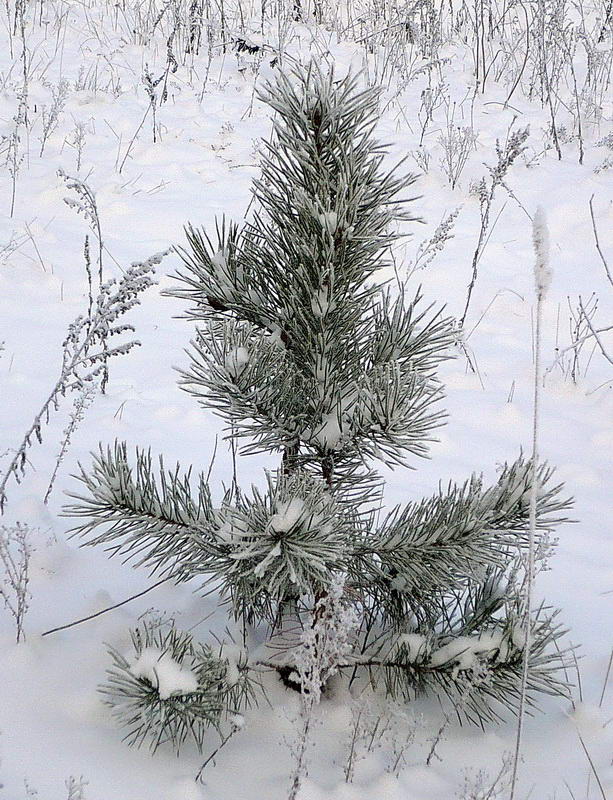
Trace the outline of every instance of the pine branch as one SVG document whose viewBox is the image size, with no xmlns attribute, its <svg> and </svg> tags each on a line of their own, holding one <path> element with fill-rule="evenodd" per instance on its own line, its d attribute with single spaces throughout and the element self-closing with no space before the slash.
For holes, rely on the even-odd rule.
<svg viewBox="0 0 613 800">
<path fill-rule="evenodd" d="M 513 465 L 505 465 L 497 484 L 484 490 L 481 478 L 474 476 L 462 486 L 451 484 L 434 497 L 394 509 L 387 517 L 379 531 L 367 538 L 357 555 L 370 580 L 382 581 L 393 591 L 417 596 L 435 590 L 441 591 L 466 584 L 467 579 L 479 581 L 487 568 L 502 567 L 510 560 L 509 548 L 525 547 L 529 520 L 529 507 L 531 462 L 520 457 Z M 540 488 L 537 512 L 537 525 L 542 532 L 567 519 L 558 514 L 570 506 L 570 501 L 559 498 L 562 486 L 548 486 L 553 471 L 544 464 L 537 470 Z"/>
<path fill-rule="evenodd" d="M 161 458 L 157 480 L 152 467 L 151 455 L 148 451 L 136 450 L 136 465 L 134 469 L 129 465 L 126 444 L 116 442 L 113 448 L 101 449 L 93 457 L 91 469 L 87 471 L 80 466 L 80 474 L 74 476 L 82 483 L 85 492 L 67 492 L 74 502 L 65 506 L 63 515 L 84 519 L 83 523 L 72 528 L 73 535 L 88 539 L 86 545 L 103 545 L 112 555 L 121 554 L 126 556 L 126 560 L 135 560 L 135 566 L 145 565 L 153 572 L 182 574 L 183 558 L 194 536 L 199 533 L 200 547 L 206 547 L 207 533 L 214 519 L 209 492 L 204 476 L 200 474 L 195 499 L 192 493 L 189 471 L 181 476 L 178 465 L 174 471 L 167 471 Z"/>
<path fill-rule="evenodd" d="M 324 482 L 301 470 L 288 476 L 267 477 L 267 491 L 263 493 L 254 487 L 250 498 L 241 492 L 233 503 L 229 497 L 216 512 L 212 537 L 215 542 L 214 556 L 200 546 L 197 538 L 185 561 L 190 574 L 201 574 L 208 570 L 219 576 L 222 594 L 231 598 L 236 614 L 246 614 L 250 620 L 258 617 L 271 620 L 276 613 L 277 605 L 305 594 L 325 590 L 332 573 L 345 567 L 348 555 L 347 543 L 352 534 L 352 520 L 330 494 Z"/>
<path fill-rule="evenodd" d="M 388 640 L 372 652 L 352 656 L 337 664 L 339 670 L 366 669 L 374 686 L 384 683 L 387 693 L 411 702 L 418 694 L 437 692 L 446 695 L 459 719 L 483 726 L 486 722 L 503 722 L 505 711 L 517 714 L 521 695 L 523 640 L 518 615 L 505 620 L 498 620 L 496 626 L 470 636 L 399 635 L 391 644 Z M 536 709 L 536 695 L 568 696 L 568 685 L 560 676 L 569 655 L 567 650 L 554 649 L 555 644 L 566 632 L 554 622 L 558 612 L 550 613 L 541 607 L 534 615 L 532 643 L 530 648 L 527 699 L 528 708 Z M 257 661 L 254 665 L 274 669 L 282 673 L 292 662 L 291 658 L 280 661 L 267 659 Z"/>
<path fill-rule="evenodd" d="M 152 753 L 164 742 L 170 742 L 177 752 L 186 740 L 191 739 L 201 752 L 208 727 L 218 728 L 224 716 L 251 703 L 254 693 L 254 684 L 249 678 L 244 663 L 237 664 L 224 656 L 223 649 L 218 656 L 214 654 L 212 648 L 196 644 L 190 634 L 178 631 L 172 626 L 167 630 L 156 624 L 146 624 L 131 632 L 133 654 L 130 660 L 113 648 L 109 648 L 113 663 L 107 672 L 107 681 L 100 689 L 118 722 L 128 730 L 124 738 L 129 744 L 139 746 L 148 741 Z"/>
</svg>

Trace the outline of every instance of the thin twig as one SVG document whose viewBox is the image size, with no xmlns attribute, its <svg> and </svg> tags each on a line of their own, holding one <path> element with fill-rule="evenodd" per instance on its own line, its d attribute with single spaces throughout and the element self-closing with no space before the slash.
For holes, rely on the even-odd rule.
<svg viewBox="0 0 613 800">
<path fill-rule="evenodd" d="M 593 205 L 594 194 L 593 193 L 589 200 L 589 204 L 596 249 L 601 259 L 609 282 L 613 285 L 613 277 L 610 270 L 601 248 L 594 214 Z"/>
<path fill-rule="evenodd" d="M 215 750 L 209 755 L 200 768 L 195 777 L 195 782 L 198 782 L 202 780 L 202 774 L 206 766 L 216 757 L 219 752 L 227 743 L 239 729 L 235 726 L 233 726 L 230 732 L 226 736 L 222 738 L 221 742 Z"/>
<path fill-rule="evenodd" d="M 593 326 L 583 307 L 581 299 L 579 301 L 579 305 L 585 315 L 585 322 L 589 329 L 591 334 L 594 338 L 603 356 L 609 363 L 613 365 L 613 359 L 607 352 L 599 336 L 600 331 L 596 330 Z M 609 326 L 609 330 L 613 326 Z"/>
<path fill-rule="evenodd" d="M 67 629 L 100 616 L 110 611 L 120 607 L 146 594 L 169 580 L 174 576 L 168 576 L 155 583 L 146 589 L 127 598 L 120 602 L 105 608 L 88 616 L 76 620 L 72 622 L 48 630 L 41 634 L 43 637 L 59 631 Z"/>
<path fill-rule="evenodd" d="M 151 100 L 148 106 L 144 115 L 132 139 L 129 144 L 125 154 L 118 169 L 118 173 L 121 174 L 122 171 L 133 145 L 137 138 L 141 130 L 152 107 Z"/>
<path fill-rule="evenodd" d="M 574 794 L 567 781 L 565 780 L 564 779 L 564 784 L 568 791 L 572 799 L 572 800 L 576 800 L 576 798 Z"/>
<path fill-rule="evenodd" d="M 581 735 L 580 731 L 576 729 L 577 734 L 583 750 L 585 754 L 595 778 L 601 793 L 603 800 L 608 800 L 608 799 L 601 781 L 589 752 Z"/>
<path fill-rule="evenodd" d="M 601 694 L 599 701 L 599 707 L 601 709 L 604 698 L 606 691 L 609 676 L 611 668 L 613 661 L 613 647 L 610 654 L 610 655 L 605 677 Z"/>
</svg>

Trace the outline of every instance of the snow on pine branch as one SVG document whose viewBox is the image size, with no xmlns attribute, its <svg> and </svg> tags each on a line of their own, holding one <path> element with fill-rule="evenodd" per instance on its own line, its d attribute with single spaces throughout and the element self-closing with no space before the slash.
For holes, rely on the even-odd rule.
<svg viewBox="0 0 613 800">
<path fill-rule="evenodd" d="M 192 740 L 201 751 L 208 727 L 219 728 L 225 718 L 233 718 L 238 707 L 248 705 L 254 693 L 254 687 L 247 674 L 243 662 L 214 653 L 213 648 L 196 643 L 190 633 L 178 631 L 171 623 L 152 620 L 131 631 L 131 653 L 124 654 L 113 648 L 108 648 L 113 662 L 107 673 L 107 682 L 100 688 L 105 700 L 122 726 L 127 729 L 126 741 L 139 747 L 147 741 L 152 752 L 163 742 L 170 742 L 177 751 L 186 740 Z"/>
<path fill-rule="evenodd" d="M 152 647 L 146 647 L 130 666 L 130 671 L 135 677 L 144 679 L 156 688 L 161 699 L 167 699 L 174 695 L 184 695 L 197 691 L 198 687 L 197 676 L 191 668 L 184 667 L 172 658 L 168 653 Z"/>
</svg>

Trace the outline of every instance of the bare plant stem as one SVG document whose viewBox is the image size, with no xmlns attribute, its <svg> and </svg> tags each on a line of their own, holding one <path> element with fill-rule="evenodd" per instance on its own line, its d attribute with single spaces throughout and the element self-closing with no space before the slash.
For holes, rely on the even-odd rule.
<svg viewBox="0 0 613 800">
<path fill-rule="evenodd" d="M 577 728 L 577 733 L 580 743 L 585 754 L 600 791 L 603 800 L 608 800 L 607 796 L 600 778 L 596 769 L 593 761 L 582 736 Z"/>
<path fill-rule="evenodd" d="M 604 267 L 608 279 L 613 287 L 613 277 L 600 245 L 599 237 L 594 214 L 593 203 L 594 195 L 592 194 L 589 201 L 590 212 L 596 248 Z"/>
<path fill-rule="evenodd" d="M 613 365 L 613 359 L 608 353 L 599 335 L 600 331 L 594 328 L 589 316 L 585 315 L 585 321 L 586 324 L 590 331 L 591 336 L 594 338 L 603 356 L 609 363 Z M 580 299 L 579 304 L 584 314 L 585 314 L 585 310 Z"/>
<path fill-rule="evenodd" d="M 518 771 L 520 759 L 525 712 L 532 637 L 532 622 L 531 618 L 533 589 L 535 566 L 535 546 L 537 518 L 538 468 L 538 439 L 540 406 L 541 336 L 543 309 L 545 290 L 540 286 L 537 277 L 537 297 L 534 364 L 531 475 L 529 519 L 528 555 L 524 591 L 525 636 L 523 644 L 523 653 L 520 697 L 516 738 L 511 783 L 510 800 L 514 800 L 517 784 Z"/>
<path fill-rule="evenodd" d="M 599 708 L 601 708 L 605 695 L 606 691 L 611 668 L 613 664 L 613 648 L 612 648 L 609 659 L 602 690 L 601 695 L 599 701 Z"/>
<path fill-rule="evenodd" d="M 132 148 L 146 120 L 149 113 L 152 108 L 152 101 L 150 100 L 144 115 L 132 139 L 129 144 L 125 154 L 118 169 L 118 173 L 121 174 L 126 161 L 128 158 Z"/>
<path fill-rule="evenodd" d="M 548 107 L 550 112 L 552 134 L 556 150 L 558 156 L 558 160 L 562 160 L 562 155 L 560 146 L 553 105 L 551 85 L 549 77 L 546 48 L 545 44 L 546 40 L 545 31 L 546 33 L 545 12 L 545 0 L 539 0 L 538 5 L 540 20 L 540 47 L 541 61 L 540 66 L 544 80 Z"/>
<path fill-rule="evenodd" d="M 202 780 L 202 775 L 207 765 L 212 762 L 220 751 L 234 735 L 239 728 L 233 727 L 227 735 L 223 736 L 221 742 L 218 746 L 207 758 L 203 763 L 195 777 L 195 781 L 198 782 Z"/>
<path fill-rule="evenodd" d="M 66 624 L 53 628 L 42 633 L 41 636 L 47 636 L 56 632 L 70 628 L 100 616 L 108 612 L 125 605 L 133 600 L 146 594 L 166 582 L 172 579 L 171 575 L 161 579 L 146 589 L 127 598 L 117 603 L 107 607 L 95 613 Z"/>
</svg>

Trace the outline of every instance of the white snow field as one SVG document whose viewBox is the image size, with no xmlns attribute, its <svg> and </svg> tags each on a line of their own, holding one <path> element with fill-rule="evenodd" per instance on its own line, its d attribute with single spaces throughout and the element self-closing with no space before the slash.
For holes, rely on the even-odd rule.
<svg viewBox="0 0 613 800">
<path fill-rule="evenodd" d="M 389 164 L 408 155 L 406 170 L 418 172 L 413 209 L 423 220 L 396 252 L 397 270 L 403 278 L 443 218 L 459 208 L 451 237 L 428 264 L 419 261 L 409 284 L 459 318 L 463 313 L 480 223 L 479 201 L 470 187 L 496 164 L 496 140 L 529 125 L 527 147 L 497 189 L 465 328 L 466 355 L 461 349 L 442 368 L 448 418 L 427 460 L 413 462 L 416 470 L 385 471 L 389 506 L 435 492 L 440 481 L 463 480 L 476 470 L 492 480 L 499 465 L 531 450 L 534 293 L 532 218 L 541 205 L 549 228 L 553 277 L 544 308 L 540 449 L 574 497 L 573 522 L 562 527 L 548 570 L 537 576 L 535 597 L 557 608 L 578 657 L 568 674 L 574 700 L 547 697 L 525 723 L 518 800 L 613 799 L 613 673 L 606 673 L 613 644 L 612 608 L 613 340 L 610 329 L 594 338 L 583 316 L 573 351 L 570 317 L 584 307 L 593 330 L 613 326 L 613 289 L 603 261 L 613 270 L 613 168 L 611 160 L 613 93 L 603 70 L 611 70 L 613 37 L 606 5 L 551 3 L 562 30 L 571 25 L 576 96 L 570 71 L 550 104 L 529 93 L 530 57 L 521 73 L 529 5 L 510 3 L 506 13 L 518 21 L 505 38 L 465 35 L 479 3 L 324 5 L 317 21 L 305 5 L 301 22 L 284 6 L 202 5 L 206 18 L 199 54 L 184 52 L 189 3 L 133 0 L 6 0 L 0 33 L 0 475 L 57 381 L 68 323 L 88 309 L 88 285 L 83 253 L 86 234 L 95 271 L 98 242 L 91 220 L 64 199 L 78 199 L 58 170 L 84 181 L 94 193 L 102 232 L 104 278 L 121 277 L 122 268 L 182 242 L 186 222 L 212 229 L 216 215 L 243 221 L 250 199 L 250 182 L 258 173 L 258 142 L 270 132 L 270 110 L 255 98 L 254 89 L 283 68 L 315 59 L 340 74 L 366 69 L 365 80 L 382 78 L 383 96 L 378 137 L 390 144 Z M 24 640 L 17 644 L 10 610 L 0 608 L 0 797 L 4 800 L 280 800 L 288 796 L 299 697 L 270 674 L 263 677 L 269 701 L 246 711 L 243 726 L 194 782 L 200 764 L 220 741 L 212 730 L 202 755 L 187 744 L 178 756 L 164 745 L 156 753 L 128 747 L 97 690 L 109 663 L 105 644 L 127 653 L 130 629 L 148 609 L 167 614 L 204 641 L 224 634 L 229 618 L 213 596 L 202 597 L 197 586 L 166 584 L 89 622 L 43 637 L 42 632 L 100 610 L 150 586 L 157 578 L 66 536 L 72 522 L 60 515 L 78 463 L 88 464 L 90 451 L 119 439 L 164 455 L 166 463 L 207 470 L 218 440 L 212 480 L 215 495 L 232 479 L 232 457 L 220 421 L 178 388 L 175 367 L 186 366 L 184 350 L 194 332 L 180 302 L 160 295 L 180 261 L 173 252 L 157 267 L 156 282 L 127 317 L 141 346 L 111 361 L 107 393 L 96 395 L 73 432 L 47 504 L 43 502 L 77 394 L 66 394 L 28 450 L 23 481 L 8 481 L 2 526 L 22 523 L 31 529 L 32 557 Z M 352 783 L 345 780 L 354 700 L 342 688 L 321 699 L 303 800 L 471 800 L 508 797 L 508 779 L 492 785 L 515 744 L 516 720 L 484 728 L 445 724 L 433 758 L 425 764 L 444 717 L 436 697 L 414 702 L 355 765 Z M 467 136 L 466 163 L 453 189 L 443 167 L 445 135 Z M 450 14 L 442 40 L 428 54 L 418 41 L 420 14 Z M 239 483 L 262 485 L 273 459 L 240 456 L 237 465 Z M 194 675 L 168 659 L 163 666 L 166 693 L 194 684 Z M 475 52 L 492 64 L 484 86 L 475 87 Z M 584 91 L 589 52 L 599 65 L 598 88 Z M 155 128 L 145 74 L 155 79 Z M 135 669 L 149 674 L 155 654 L 147 652 Z M 408 737 L 402 769 L 393 769 L 394 755 Z M 562 156 L 559 160 L 551 132 L 552 107 Z M 241 37 L 259 50 L 236 53 Z M 232 368 L 241 369 L 243 354 L 237 353 Z M 590 198 L 601 252 L 596 248 Z M 380 279 L 395 279 L 391 267 Z"/>
</svg>

